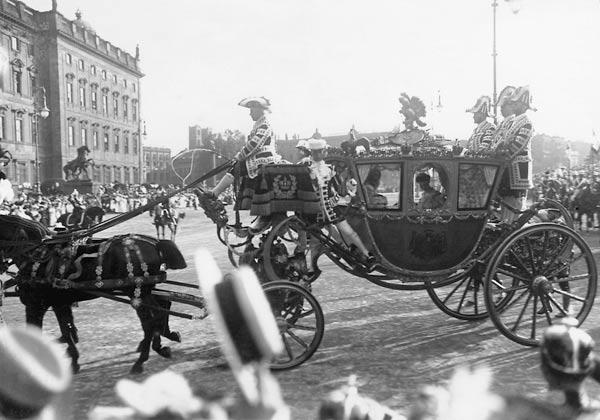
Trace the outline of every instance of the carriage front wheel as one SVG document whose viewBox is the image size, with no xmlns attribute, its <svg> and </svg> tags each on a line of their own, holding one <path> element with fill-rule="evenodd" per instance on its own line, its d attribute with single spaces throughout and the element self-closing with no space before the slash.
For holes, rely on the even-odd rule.
<svg viewBox="0 0 600 420">
<path fill-rule="evenodd" d="M 324 334 L 324 316 L 321 308 L 315 297 L 305 288 L 297 284 L 287 281 L 277 281 L 264 284 L 263 289 L 272 309 L 284 346 L 284 350 L 282 354 L 275 357 L 271 363 L 271 368 L 275 370 L 281 370 L 293 368 L 305 362 L 312 356 L 319 346 Z"/>
<path fill-rule="evenodd" d="M 579 324 L 583 323 L 592 308 L 597 289 L 597 269 L 593 255 L 589 247 L 582 237 L 570 228 L 554 223 L 542 223 L 529 226 L 514 232 L 504 240 L 490 259 L 484 282 L 485 302 L 492 321 L 502 334 L 513 341 L 528 346 L 537 346 L 545 328 L 567 316 L 576 318 Z M 510 300 L 507 304 L 498 306 L 495 302 L 511 294 Z"/>
</svg>

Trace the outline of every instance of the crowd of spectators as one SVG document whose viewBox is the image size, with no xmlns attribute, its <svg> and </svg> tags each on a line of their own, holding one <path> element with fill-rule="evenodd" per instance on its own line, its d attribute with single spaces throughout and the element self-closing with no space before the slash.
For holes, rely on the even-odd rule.
<svg viewBox="0 0 600 420">
<path fill-rule="evenodd" d="M 172 185 L 165 186 L 133 185 L 112 184 L 100 186 L 95 193 L 82 194 L 78 192 L 73 193 L 79 197 L 77 201 L 87 208 L 96 206 L 102 208 L 105 213 L 125 213 L 147 204 L 174 191 L 176 187 Z M 73 194 L 68 194 L 57 191 L 51 194 L 38 194 L 30 190 L 15 190 L 14 200 L 0 202 L 0 214 L 10 214 L 38 221 L 49 227 L 54 227 L 62 214 L 73 212 L 74 203 Z M 198 197 L 192 191 L 185 191 L 170 198 L 171 207 L 184 209 L 188 208 L 197 210 L 199 206 Z M 223 200 L 229 203 L 233 202 L 233 194 L 230 190 L 223 195 Z"/>
<path fill-rule="evenodd" d="M 553 199 L 564 205 L 571 213 L 575 222 L 575 227 L 583 231 L 600 229 L 600 168 L 591 165 L 584 167 L 571 169 L 561 168 L 545 171 L 534 176 L 534 187 L 531 193 L 532 200 L 537 201 L 541 199 Z"/>
</svg>

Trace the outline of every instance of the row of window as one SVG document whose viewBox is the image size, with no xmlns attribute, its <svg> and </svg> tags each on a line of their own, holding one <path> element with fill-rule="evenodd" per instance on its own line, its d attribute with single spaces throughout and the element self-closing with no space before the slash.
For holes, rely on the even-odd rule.
<svg viewBox="0 0 600 420">
<path fill-rule="evenodd" d="M 10 43 L 10 48 L 12 51 L 19 52 L 23 50 L 24 48 L 27 50 L 27 54 L 31 56 L 35 55 L 34 54 L 34 48 L 33 44 L 26 42 L 24 42 L 19 38 L 13 35 L 9 35 Z"/>
<path fill-rule="evenodd" d="M 88 130 L 85 126 L 80 128 L 79 142 L 76 142 L 76 131 L 74 126 L 70 124 L 68 127 L 68 133 L 67 137 L 68 145 L 72 147 L 86 145 L 96 150 L 100 149 L 100 142 L 99 131 L 95 129 L 91 131 L 91 139 L 88 139 Z M 112 150 L 116 153 L 120 153 L 122 149 L 124 154 L 130 154 L 128 153 L 138 154 L 139 148 L 138 135 L 134 133 L 130 142 L 129 134 L 124 134 L 122 138 L 119 134 L 115 133 L 113 135 L 113 146 Z M 110 133 L 104 132 L 102 136 L 102 147 L 104 151 L 110 151 Z M 91 145 L 88 141 L 91 140 Z"/>
<path fill-rule="evenodd" d="M 96 111 L 101 110 L 103 116 L 107 116 L 111 115 L 110 106 L 112 110 L 112 117 L 117 118 L 121 117 L 127 121 L 130 117 L 133 122 L 138 121 L 138 103 L 137 99 L 131 99 L 131 115 L 129 107 L 129 97 L 124 95 L 119 102 L 119 92 L 113 92 L 109 101 L 109 91 L 104 87 L 100 96 L 98 92 L 98 86 L 94 84 L 90 88 L 90 93 L 89 100 L 91 110 Z M 84 83 L 80 83 L 79 86 L 78 98 L 79 106 L 84 109 L 88 108 L 88 100 L 87 89 Z M 72 79 L 67 79 L 66 92 L 66 99 L 68 104 L 74 104 L 74 88 Z M 122 108 L 119 107 L 121 102 Z M 101 102 L 99 106 L 99 98 Z"/>
<path fill-rule="evenodd" d="M 8 115 L 0 115 L 0 140 L 9 141 L 14 141 L 20 143 L 25 143 L 27 136 L 31 141 L 33 144 L 33 136 L 35 132 L 34 119 L 30 117 L 30 123 L 31 127 L 29 133 L 31 137 L 28 137 L 25 129 L 25 114 L 21 112 L 15 112 L 12 118 Z"/>
<path fill-rule="evenodd" d="M 35 89 L 37 85 L 37 80 L 36 76 L 33 72 L 29 72 L 29 81 L 26 88 L 24 84 L 23 70 L 19 67 L 13 67 L 11 74 L 11 89 L 13 93 L 22 95 L 26 93 L 30 96 L 34 96 Z M 0 83 L 0 87 L 4 90 L 4 83 Z"/>
<path fill-rule="evenodd" d="M 125 166 L 123 167 L 104 165 L 96 165 L 92 171 L 92 180 L 100 183 L 107 184 L 115 181 L 126 184 L 139 183 L 139 168 L 135 167 L 129 167 Z"/>
<path fill-rule="evenodd" d="M 134 93 L 137 91 L 137 86 L 135 82 L 129 83 L 127 79 L 123 78 L 122 77 L 121 82 L 124 88 L 128 88 L 130 86 Z M 77 68 L 81 71 L 86 71 L 86 66 L 85 61 L 82 59 L 77 59 Z M 91 75 L 95 76 L 99 73 L 96 65 L 92 64 L 89 67 L 89 71 Z M 65 53 L 65 60 L 68 65 L 73 65 L 73 56 L 69 53 Z M 99 72 L 102 80 L 108 80 L 108 74 L 106 70 L 103 69 Z M 114 84 L 118 84 L 118 74 L 112 74 L 111 79 Z"/>
</svg>

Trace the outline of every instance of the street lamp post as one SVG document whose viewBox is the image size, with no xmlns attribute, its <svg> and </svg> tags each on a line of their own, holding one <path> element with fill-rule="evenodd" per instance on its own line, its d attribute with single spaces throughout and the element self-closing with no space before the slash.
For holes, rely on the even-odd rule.
<svg viewBox="0 0 600 420">
<path fill-rule="evenodd" d="M 493 50 L 492 54 L 493 60 L 493 99 L 494 119 L 496 119 L 497 113 L 497 60 L 496 37 L 496 10 L 498 6 L 497 0 L 494 0 L 492 4 L 493 12 Z"/>
<path fill-rule="evenodd" d="M 44 87 L 38 87 L 36 91 L 40 92 L 41 106 L 39 100 L 34 104 L 34 108 L 35 106 L 33 117 L 34 117 L 35 133 L 35 153 L 36 185 L 36 192 L 39 196 L 41 193 L 40 171 L 39 150 L 39 118 L 46 119 L 49 115 L 50 111 L 47 106 L 46 97 L 46 92 Z"/>
</svg>

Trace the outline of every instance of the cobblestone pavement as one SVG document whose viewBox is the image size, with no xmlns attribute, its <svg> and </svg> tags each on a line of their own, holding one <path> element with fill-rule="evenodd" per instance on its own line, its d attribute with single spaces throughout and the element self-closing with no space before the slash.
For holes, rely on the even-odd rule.
<svg viewBox="0 0 600 420">
<path fill-rule="evenodd" d="M 276 373 L 286 400 L 292 408 L 294 419 L 314 419 L 320 398 L 347 380 L 348 375 L 357 373 L 362 392 L 398 410 L 406 408 L 420 385 L 440 382 L 448 379 L 457 366 L 469 363 L 488 364 L 494 371 L 494 389 L 544 399 L 559 400 L 560 396 L 547 391 L 538 366 L 538 351 L 511 342 L 496 331 L 491 321 L 465 322 L 448 317 L 435 307 L 424 291 L 408 292 L 388 290 L 347 274 L 328 261 L 322 260 L 323 275 L 313 286 L 313 292 L 321 304 L 325 314 L 325 335 L 320 347 L 311 360 L 295 370 Z M 135 348 L 142 335 L 138 320 L 132 308 L 125 304 L 100 299 L 82 303 L 74 310 L 80 337 L 81 372 L 75 377 L 73 391 L 74 419 L 83 419 L 91 406 L 119 404 L 112 389 L 118 379 L 132 376 L 127 373 L 136 358 Z M 145 366 L 145 373 L 134 378 L 141 381 L 150 374 L 169 368 L 182 373 L 200 394 L 216 397 L 236 393 L 235 383 L 220 353 L 210 317 L 202 321 L 173 319 L 172 328 L 182 332 L 184 342 L 172 345 L 173 358 L 167 361 L 153 352 Z M 214 225 L 205 218 L 201 211 L 188 210 L 176 241 L 190 265 L 187 269 L 169 272 L 169 279 L 195 284 L 192 254 L 199 247 L 209 248 L 224 271 L 230 268 L 225 248 L 217 241 Z M 128 232 L 155 234 L 150 218 L 145 214 L 101 234 L 107 236 Z M 24 310 L 17 298 L 5 300 L 3 314 L 9 324 L 17 325 L 23 322 Z M 600 342 L 600 311 L 595 307 L 583 327 Z M 52 313 L 46 316 L 45 332 L 58 337 L 58 330 Z M 598 232 L 584 235 L 592 247 L 598 247 Z M 589 389 L 597 395 L 600 388 L 589 383 Z"/>
</svg>

